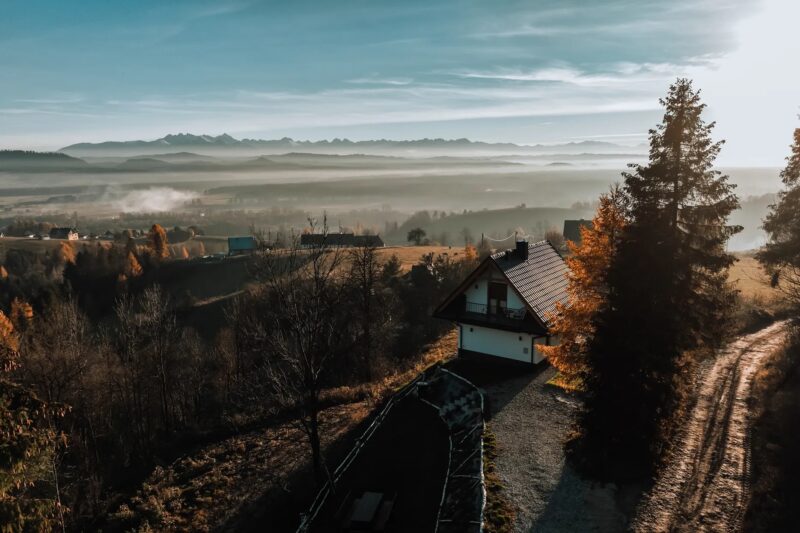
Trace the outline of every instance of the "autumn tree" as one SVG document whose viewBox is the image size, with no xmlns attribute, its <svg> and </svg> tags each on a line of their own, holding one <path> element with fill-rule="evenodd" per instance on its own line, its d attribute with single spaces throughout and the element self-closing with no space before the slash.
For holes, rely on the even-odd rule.
<svg viewBox="0 0 800 533">
<path fill-rule="evenodd" d="M 161 260 L 168 258 L 170 254 L 169 251 L 167 235 L 166 230 L 158 224 L 153 224 L 150 231 L 149 236 L 151 251 L 156 259 Z"/>
<path fill-rule="evenodd" d="M 763 226 L 769 237 L 769 241 L 757 255 L 758 259 L 772 276 L 772 282 L 800 309 L 800 127 L 794 130 L 794 141 L 791 147 L 791 153 L 787 158 L 787 164 L 780 174 L 784 187 L 778 194 L 777 203 L 771 206 L 771 210 L 765 219 Z"/>
<path fill-rule="evenodd" d="M 592 225 L 580 227 L 581 237 L 580 245 L 569 240 L 567 244 L 570 254 L 566 261 L 569 268 L 567 291 L 569 296 L 567 304 L 557 303 L 551 333 L 559 337 L 560 344 L 540 347 L 550 362 L 564 377 L 566 382 L 580 388 L 588 370 L 588 349 L 594 336 L 597 315 L 606 308 L 608 300 L 608 273 L 625 221 L 624 196 L 618 185 L 607 194 L 602 195 Z"/>
<path fill-rule="evenodd" d="M 75 262 L 76 256 L 75 249 L 67 242 L 62 241 L 59 245 L 57 252 L 58 261 L 62 264 L 73 263 Z"/>
<path fill-rule="evenodd" d="M 126 261 L 123 268 L 123 274 L 129 279 L 137 277 L 141 275 L 143 271 L 142 267 L 133 251 L 127 251 Z"/>
<path fill-rule="evenodd" d="M 63 509 L 60 505 L 56 472 L 56 454 L 61 436 L 52 428 L 52 420 L 62 414 L 61 410 L 53 408 L 41 400 L 29 389 L 17 382 L 13 377 L 19 366 L 19 341 L 11 320 L 0 311 L 0 529 L 5 532 L 49 531 L 57 528 L 64 529 Z"/>
<path fill-rule="evenodd" d="M 734 293 L 727 280 L 727 270 L 735 259 L 725 251 L 728 238 L 742 228 L 726 224 L 728 216 L 740 204 L 727 177 L 713 167 L 722 144 L 711 139 L 714 124 L 703 121 L 704 104 L 688 79 L 678 79 L 661 102 L 665 109 L 662 123 L 650 132 L 649 164 L 631 166 L 631 171 L 623 174 L 627 221 L 608 272 L 608 304 L 599 313 L 588 353 L 588 393 L 582 424 L 586 449 L 592 458 L 588 461 L 601 475 L 644 474 L 650 471 L 675 426 L 673 415 L 682 390 L 684 353 L 699 347 L 714 348 L 720 343 L 734 303 Z"/>
<path fill-rule="evenodd" d="M 478 252 L 475 246 L 471 244 L 466 244 L 464 250 L 464 254 L 465 260 L 470 261 L 476 261 L 478 258 Z"/>
</svg>

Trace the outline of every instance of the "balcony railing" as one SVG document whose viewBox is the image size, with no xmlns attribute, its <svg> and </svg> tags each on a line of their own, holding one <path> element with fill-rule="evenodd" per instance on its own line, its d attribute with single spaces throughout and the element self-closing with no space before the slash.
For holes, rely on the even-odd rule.
<svg viewBox="0 0 800 533">
<path fill-rule="evenodd" d="M 488 317 L 493 317 L 504 318 L 514 320 L 520 320 L 524 319 L 526 312 L 526 308 L 518 308 L 498 307 L 492 312 L 488 305 L 471 302 L 466 302 L 465 309 L 466 313 L 471 313 L 485 315 Z"/>
</svg>

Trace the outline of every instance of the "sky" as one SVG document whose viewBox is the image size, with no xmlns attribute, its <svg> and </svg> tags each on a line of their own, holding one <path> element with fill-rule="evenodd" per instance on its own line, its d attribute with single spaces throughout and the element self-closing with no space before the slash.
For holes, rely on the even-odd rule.
<svg viewBox="0 0 800 533">
<path fill-rule="evenodd" d="M 782 166 L 800 110 L 800 45 L 795 26 L 800 17 L 798 0 L 435 0 L 294 0 L 290 1 L 218 0 L 112 2 L 95 0 L 0 0 L 0 148 L 56 149 L 74 142 L 157 138 L 169 133 L 228 134 L 241 138 L 355 139 L 444 137 L 525 144 L 599 140 L 635 145 L 646 142 L 647 131 L 662 117 L 658 101 L 677 76 L 689 76 L 703 92 L 709 120 L 717 120 L 716 136 L 727 140 L 720 164 Z"/>
</svg>

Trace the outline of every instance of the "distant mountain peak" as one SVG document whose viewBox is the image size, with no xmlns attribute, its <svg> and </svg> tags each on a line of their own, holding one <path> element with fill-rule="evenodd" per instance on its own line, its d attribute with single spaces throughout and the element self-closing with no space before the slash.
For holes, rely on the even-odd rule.
<svg viewBox="0 0 800 533">
<path fill-rule="evenodd" d="M 318 141 L 296 140 L 289 137 L 269 140 L 243 138 L 239 140 L 227 133 L 217 135 L 182 133 L 175 133 L 150 141 L 111 141 L 99 143 L 79 143 L 64 147 L 59 151 L 79 155 L 107 154 L 115 152 L 124 154 L 149 155 L 160 154 L 167 150 L 173 152 L 188 149 L 195 152 L 219 153 L 225 151 L 240 153 L 247 152 L 255 155 L 283 153 L 297 151 L 323 153 L 353 153 L 393 155 L 399 152 L 425 154 L 436 153 L 441 154 L 497 153 L 520 154 L 543 153 L 573 153 L 577 151 L 620 152 L 623 146 L 608 142 L 588 140 L 558 144 L 523 145 L 511 143 L 493 143 L 481 141 L 473 141 L 464 137 L 455 139 L 429 138 L 410 140 L 391 140 L 385 139 L 354 141 L 347 138 L 336 138 Z"/>
</svg>

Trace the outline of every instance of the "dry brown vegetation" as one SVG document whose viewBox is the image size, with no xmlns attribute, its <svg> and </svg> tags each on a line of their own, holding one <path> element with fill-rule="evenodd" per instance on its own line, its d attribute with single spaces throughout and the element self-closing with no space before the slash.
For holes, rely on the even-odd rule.
<svg viewBox="0 0 800 533">
<path fill-rule="evenodd" d="M 5 255 L 8 250 L 15 250 L 26 251 L 38 254 L 52 253 L 58 250 L 62 243 L 66 244 L 72 247 L 77 251 L 81 248 L 90 244 L 95 244 L 95 241 L 90 242 L 84 241 L 69 241 L 52 239 L 46 240 L 41 240 L 13 237 L 0 237 L 0 261 L 5 260 Z"/>
<path fill-rule="evenodd" d="M 420 258 L 424 255 L 432 253 L 437 254 L 448 254 L 456 259 L 464 257 L 464 246 L 455 246 L 451 247 L 445 246 L 393 246 L 379 249 L 380 259 L 386 262 L 392 255 L 396 255 L 400 262 L 402 271 L 406 271 L 410 270 L 411 266 L 419 262 Z"/>
<path fill-rule="evenodd" d="M 149 528 L 161 531 L 209 531 L 226 525 L 235 526 L 241 512 L 265 497 L 279 498 L 291 494 L 293 502 L 310 501 L 311 491 L 308 474 L 311 468 L 305 435 L 295 424 L 282 423 L 275 426 L 240 434 L 203 447 L 165 467 L 157 467 L 132 499 L 119 507 L 112 519 L 121 527 L 143 531 Z M 331 406 L 320 413 L 322 442 L 329 465 L 336 465 L 336 456 L 344 452 L 360 426 L 384 400 L 423 370 L 454 355 L 457 347 L 457 331 L 453 330 L 431 344 L 410 367 L 399 369 L 372 383 L 353 387 L 340 387 L 323 391 L 322 400 Z"/>
<path fill-rule="evenodd" d="M 797 523 L 798 511 L 794 504 L 798 490 L 797 480 L 800 473 L 800 462 L 796 453 L 800 446 L 800 435 L 790 429 L 795 425 L 800 408 L 800 372 L 797 339 L 787 345 L 784 349 L 774 352 L 755 376 L 753 391 L 754 423 L 752 442 L 752 478 L 751 493 L 744 525 L 746 531 L 762 532 L 791 530 Z"/>
<path fill-rule="evenodd" d="M 730 281 L 735 283 L 737 289 L 741 291 L 741 296 L 746 297 L 762 298 L 769 300 L 781 297 L 780 293 L 777 289 L 770 287 L 770 279 L 756 259 L 751 253 L 736 253 L 737 260 L 730 269 Z"/>
<path fill-rule="evenodd" d="M 484 432 L 484 475 L 486 490 L 486 504 L 484 512 L 484 530 L 488 533 L 506 533 L 512 531 L 516 515 L 516 510 L 504 491 L 503 484 L 497 471 L 495 461 L 499 452 L 495 434 L 487 427 Z"/>
</svg>

